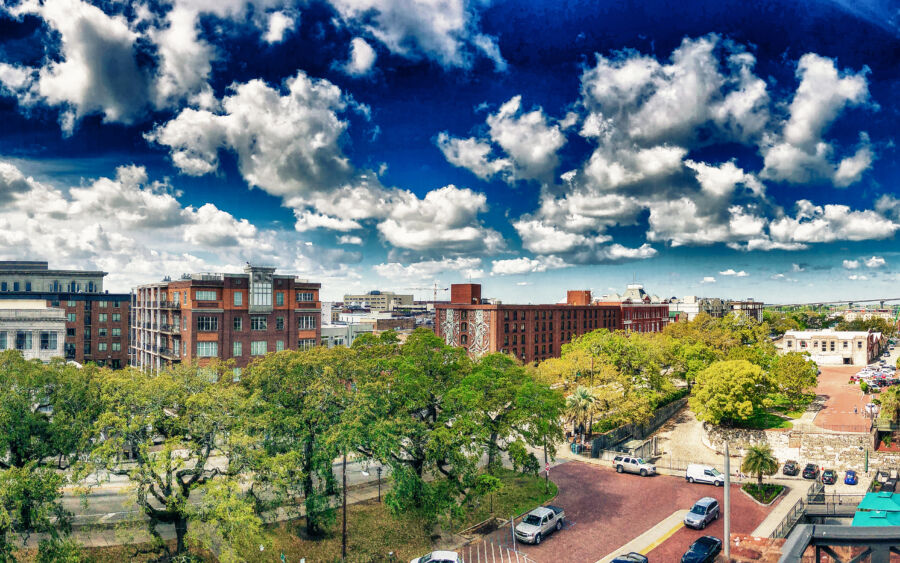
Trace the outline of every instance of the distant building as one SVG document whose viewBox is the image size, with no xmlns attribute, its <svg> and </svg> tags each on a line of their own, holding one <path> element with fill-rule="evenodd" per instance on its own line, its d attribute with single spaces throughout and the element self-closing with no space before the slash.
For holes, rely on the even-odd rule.
<svg viewBox="0 0 900 563">
<path fill-rule="evenodd" d="M 344 304 L 348 306 L 357 306 L 369 309 L 373 311 L 390 311 L 401 308 L 413 306 L 413 295 L 397 294 L 392 292 L 375 290 L 361 295 L 344 295 Z"/>
<path fill-rule="evenodd" d="M 740 312 L 762 323 L 764 303 L 749 299 L 743 301 L 717 298 L 703 298 L 695 296 L 687 296 L 680 299 L 674 298 L 669 301 L 669 311 L 676 314 L 679 320 L 693 321 L 701 312 L 715 318 L 722 318 L 731 313 Z"/>
<path fill-rule="evenodd" d="M 647 295 L 641 284 L 634 283 L 628 285 L 625 293 L 621 295 L 615 294 L 604 296 L 593 303 L 597 305 L 617 305 L 620 309 L 621 313 L 618 317 L 620 321 L 616 329 L 628 332 L 661 332 L 670 321 L 669 312 L 669 305 L 656 296 Z"/>
<path fill-rule="evenodd" d="M 891 309 L 870 309 L 863 308 L 859 309 L 849 309 L 838 313 L 845 321 L 850 322 L 858 320 L 866 320 L 876 318 L 880 318 L 891 324 L 895 322 L 896 316 Z"/>
<path fill-rule="evenodd" d="M 20 351 L 27 360 L 38 359 L 47 363 L 53 358 L 63 358 L 66 329 L 66 311 L 61 308 L 49 307 L 44 299 L 27 299 L 11 300 L 0 300 L 0 351 L 11 349 Z"/>
<path fill-rule="evenodd" d="M 355 323 L 351 324 L 332 324 L 321 326 L 321 344 L 329 348 L 337 346 L 343 346 L 350 347 L 358 336 L 362 334 L 371 334 L 373 331 L 373 325 L 368 323 Z"/>
<path fill-rule="evenodd" d="M 130 294 L 111 294 L 103 290 L 103 281 L 107 273 L 100 271 L 68 270 L 49 269 L 47 261 L 0 261 L 0 300 L 41 300 L 52 308 L 59 308 L 64 311 L 65 323 L 64 339 L 62 343 L 64 358 L 81 363 L 91 362 L 116 369 L 124 367 L 128 363 Z"/>
<path fill-rule="evenodd" d="M 744 301 L 728 301 L 727 304 L 730 305 L 732 312 L 743 314 L 761 323 L 763 319 L 763 314 L 764 304 L 751 299 Z"/>
<path fill-rule="evenodd" d="M 462 346 L 473 358 L 496 352 L 508 353 L 528 363 L 559 356 L 563 344 L 582 334 L 601 328 L 616 330 L 620 325 L 621 308 L 619 303 L 605 305 L 591 304 L 588 291 L 586 302 L 584 291 L 569 292 L 570 302 L 563 304 L 526 305 L 491 303 L 481 298 L 481 284 L 452 284 L 450 303 L 437 303 L 436 308 L 435 331 L 448 345 Z"/>
<path fill-rule="evenodd" d="M 237 374 L 252 360 L 267 353 L 288 349 L 306 349 L 320 345 L 321 311 L 319 300 L 320 284 L 284 275 L 276 275 L 274 268 L 248 266 L 240 273 L 192 274 L 175 281 L 166 281 L 139 286 L 134 291 L 132 332 L 131 364 L 143 370 L 158 371 L 173 363 L 199 361 L 202 365 L 213 359 L 234 360 Z"/>
<path fill-rule="evenodd" d="M 886 341 L 880 332 L 846 331 L 837 331 L 830 329 L 822 330 L 788 331 L 780 338 L 774 341 L 780 353 L 795 352 L 805 352 L 809 354 L 812 360 L 821 365 L 866 365 L 881 353 Z"/>
</svg>

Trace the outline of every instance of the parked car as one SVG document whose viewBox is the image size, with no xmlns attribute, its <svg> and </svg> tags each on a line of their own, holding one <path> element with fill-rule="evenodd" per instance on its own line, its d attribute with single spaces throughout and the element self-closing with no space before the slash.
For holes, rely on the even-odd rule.
<svg viewBox="0 0 900 563">
<path fill-rule="evenodd" d="M 700 464 L 689 464 L 686 470 L 685 478 L 690 483 L 698 482 L 712 484 L 716 486 L 724 486 L 725 476 L 714 467 Z"/>
<path fill-rule="evenodd" d="M 720 507 L 718 502 L 715 498 L 709 497 L 704 497 L 695 503 L 684 519 L 684 525 L 693 528 L 703 529 L 711 522 L 719 518 L 720 514 Z"/>
<path fill-rule="evenodd" d="M 627 472 L 638 474 L 642 476 L 648 476 L 656 473 L 656 469 L 655 465 L 647 463 L 641 458 L 636 457 L 619 455 L 614 458 L 613 465 L 616 469 L 618 473 Z"/>
<path fill-rule="evenodd" d="M 620 555 L 614 558 L 610 563 L 649 563 L 649 559 L 645 556 L 639 553 L 635 552 L 631 552 L 629 553 Z"/>
<path fill-rule="evenodd" d="M 527 543 L 540 544 L 542 539 L 554 531 L 560 530 L 563 526 L 565 515 L 563 509 L 555 506 L 543 506 L 535 509 L 528 513 L 522 521 L 515 528 L 515 536 L 519 541 Z"/>
<path fill-rule="evenodd" d="M 828 485 L 835 484 L 837 480 L 837 474 L 835 470 L 831 469 L 825 469 L 822 474 L 822 483 Z"/>
<path fill-rule="evenodd" d="M 802 477 L 806 479 L 817 479 L 819 475 L 819 468 L 816 464 L 808 463 L 804 468 L 802 473 Z"/>
<path fill-rule="evenodd" d="M 410 563 L 464 563 L 462 558 L 458 553 L 450 551 L 435 551 L 421 557 L 413 559 Z"/>
<path fill-rule="evenodd" d="M 854 485 L 858 484 L 858 478 L 856 472 L 853 470 L 848 470 L 845 474 L 844 483 L 848 485 Z"/>
<path fill-rule="evenodd" d="M 681 558 L 681 563 L 711 563 L 715 561 L 722 549 L 722 540 L 712 536 L 703 536 L 695 541 Z"/>
<path fill-rule="evenodd" d="M 797 462 L 793 460 L 788 460 L 784 465 L 783 470 L 783 474 L 790 476 L 795 476 L 799 474 L 799 466 Z"/>
</svg>

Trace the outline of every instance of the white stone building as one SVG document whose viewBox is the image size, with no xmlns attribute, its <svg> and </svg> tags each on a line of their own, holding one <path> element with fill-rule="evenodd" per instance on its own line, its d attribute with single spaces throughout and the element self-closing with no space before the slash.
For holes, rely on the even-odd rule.
<svg viewBox="0 0 900 563">
<path fill-rule="evenodd" d="M 881 353 L 885 343 L 882 334 L 878 332 L 848 331 L 835 331 L 831 329 L 822 330 L 788 331 L 779 339 L 775 343 L 780 353 L 795 352 L 805 352 L 809 354 L 812 360 L 821 365 L 866 365 Z"/>
<path fill-rule="evenodd" d="M 64 345 L 66 333 L 66 310 L 59 308 L 48 307 L 46 300 L 34 299 L 23 299 L 19 300 L 0 300 L 0 350 L 14 349 L 20 351 L 26 359 L 39 359 L 45 363 L 56 357 L 64 358 Z"/>
</svg>

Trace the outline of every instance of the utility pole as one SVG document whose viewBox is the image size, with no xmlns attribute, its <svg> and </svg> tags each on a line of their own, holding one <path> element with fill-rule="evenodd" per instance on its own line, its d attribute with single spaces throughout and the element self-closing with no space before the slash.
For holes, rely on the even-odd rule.
<svg viewBox="0 0 900 563">
<path fill-rule="evenodd" d="M 730 474 L 730 456 L 728 443 L 726 440 L 725 445 L 725 462 L 724 505 L 724 548 L 725 557 L 726 561 L 730 561 Z"/>
<path fill-rule="evenodd" d="M 342 504 L 342 537 L 341 560 L 346 562 L 347 552 L 347 463 L 346 448 L 343 453 L 342 466 L 343 495 Z"/>
</svg>

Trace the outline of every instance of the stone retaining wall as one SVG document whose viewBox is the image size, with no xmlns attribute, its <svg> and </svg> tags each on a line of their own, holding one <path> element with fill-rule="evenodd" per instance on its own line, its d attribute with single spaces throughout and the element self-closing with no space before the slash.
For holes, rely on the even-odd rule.
<svg viewBox="0 0 900 563">
<path fill-rule="evenodd" d="M 724 428 L 704 423 L 703 444 L 713 450 L 721 453 L 724 449 L 724 442 L 728 440 L 732 453 L 740 454 L 751 445 L 760 444 L 770 444 L 776 458 L 781 462 L 792 459 L 802 463 L 816 463 L 823 467 L 834 468 L 841 470 L 852 469 L 863 472 L 866 462 L 866 453 L 868 449 L 869 467 L 892 466 L 900 466 L 900 454 L 880 454 L 872 451 L 872 438 L 870 434 L 856 433 L 805 432 L 794 430 L 753 430 Z"/>
</svg>

